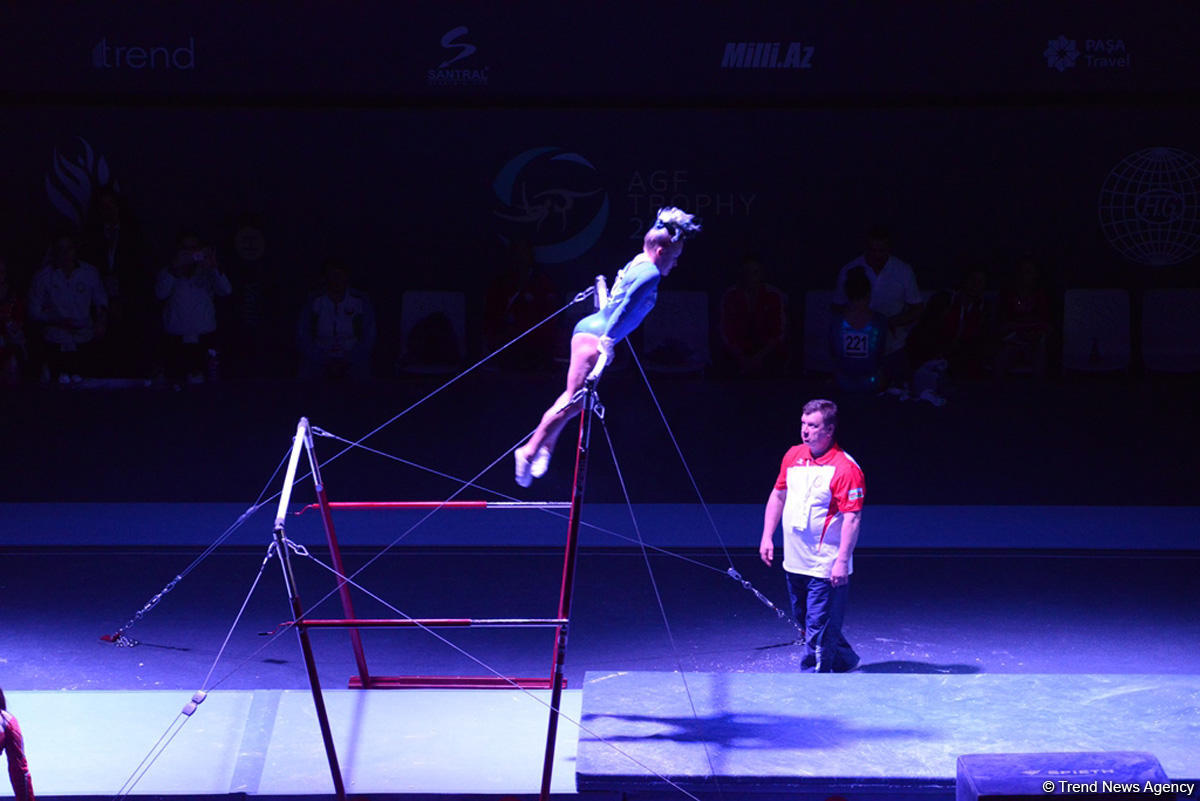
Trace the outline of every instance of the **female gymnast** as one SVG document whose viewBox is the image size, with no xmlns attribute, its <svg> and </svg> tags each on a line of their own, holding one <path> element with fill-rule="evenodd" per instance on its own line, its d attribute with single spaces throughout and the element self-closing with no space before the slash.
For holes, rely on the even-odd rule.
<svg viewBox="0 0 1200 801">
<path fill-rule="evenodd" d="M 582 408 L 582 401 L 571 401 L 595 366 L 602 351 L 610 361 L 615 344 L 632 332 L 655 305 L 659 281 L 673 269 L 683 249 L 684 241 L 700 231 L 700 226 L 692 215 L 672 206 L 659 210 L 655 222 L 643 239 L 643 250 L 618 272 L 606 303 L 597 311 L 579 321 L 573 332 L 566 390 L 543 415 L 537 428 L 526 443 L 515 450 L 515 479 L 518 485 L 526 487 L 546 473 L 553 448 L 564 426 Z"/>
<path fill-rule="evenodd" d="M 24 743 L 20 727 L 16 718 L 7 711 L 3 689 L 0 687 L 0 753 L 6 753 L 9 777 L 16 801 L 35 801 L 30 774 L 24 751 Z"/>
</svg>

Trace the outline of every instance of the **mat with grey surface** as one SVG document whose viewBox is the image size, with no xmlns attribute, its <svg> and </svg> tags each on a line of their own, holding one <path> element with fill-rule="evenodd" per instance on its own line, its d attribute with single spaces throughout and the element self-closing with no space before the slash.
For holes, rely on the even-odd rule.
<svg viewBox="0 0 1200 801">
<path fill-rule="evenodd" d="M 584 732 L 580 737 L 577 766 L 578 790 L 667 790 L 664 778 L 693 791 L 737 788 L 739 792 L 945 792 L 953 789 L 958 755 L 970 753 L 1139 750 L 1155 754 L 1172 780 L 1200 776 L 1200 752 L 1194 746 L 1200 730 L 1200 675 L 945 675 L 692 673 L 588 671 L 583 691 Z"/>
<path fill-rule="evenodd" d="M 540 785 L 547 727 L 549 692 L 432 690 L 366 691 L 329 690 L 325 697 L 348 793 L 399 796 L 535 793 Z M 210 796 L 237 794 L 280 797 L 331 794 L 332 784 L 310 693 L 301 690 L 285 691 L 217 691 L 210 694 L 132 789 L 133 795 Z M 112 796 L 132 777 L 191 695 L 185 691 L 9 692 L 9 705 L 19 710 L 38 796 Z M 564 691 L 552 786 L 554 794 L 574 794 L 573 762 L 577 729 L 566 719 L 579 720 L 579 691 Z"/>
</svg>

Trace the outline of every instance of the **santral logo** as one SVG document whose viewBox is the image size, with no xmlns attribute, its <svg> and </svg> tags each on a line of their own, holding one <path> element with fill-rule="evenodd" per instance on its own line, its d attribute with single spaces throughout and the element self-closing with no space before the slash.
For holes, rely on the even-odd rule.
<svg viewBox="0 0 1200 801">
<path fill-rule="evenodd" d="M 445 33 L 440 42 L 443 48 L 454 50 L 458 50 L 457 54 L 438 65 L 438 69 L 442 69 L 459 60 L 468 57 L 476 52 L 477 48 L 473 44 L 456 42 L 459 37 L 469 33 L 469 29 L 465 26 L 459 26 Z"/>
<path fill-rule="evenodd" d="M 446 32 L 440 39 L 441 48 L 451 51 L 452 55 L 443 60 L 436 68 L 427 70 L 427 83 L 432 86 L 487 86 L 489 77 L 490 66 L 479 67 L 472 69 L 461 66 L 453 68 L 451 66 L 475 54 L 478 49 L 475 45 L 460 39 L 469 34 L 469 28 L 465 26 L 458 26 Z"/>
</svg>

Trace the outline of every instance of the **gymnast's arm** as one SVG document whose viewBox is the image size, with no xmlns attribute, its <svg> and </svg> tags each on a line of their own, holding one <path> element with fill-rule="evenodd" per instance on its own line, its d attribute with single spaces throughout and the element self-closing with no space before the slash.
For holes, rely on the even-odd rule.
<svg viewBox="0 0 1200 801">
<path fill-rule="evenodd" d="M 661 279 L 661 274 L 650 262 L 643 262 L 620 303 L 609 315 L 607 325 L 603 336 L 610 338 L 614 342 L 621 340 L 637 328 L 653 306 L 652 297 Z"/>
<path fill-rule="evenodd" d="M 0 745 L 6 753 L 10 782 L 17 801 L 33 801 L 34 797 L 32 787 L 32 783 L 24 751 L 23 738 L 18 724 L 15 718 L 5 713 L 0 713 L 6 715 L 3 728 L 0 732 L 5 737 L 0 737 Z"/>
</svg>

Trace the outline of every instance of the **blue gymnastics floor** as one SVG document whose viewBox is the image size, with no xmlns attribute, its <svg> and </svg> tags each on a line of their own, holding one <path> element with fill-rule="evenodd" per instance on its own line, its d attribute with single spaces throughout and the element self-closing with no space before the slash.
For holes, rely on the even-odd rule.
<svg viewBox="0 0 1200 801">
<path fill-rule="evenodd" d="M 867 748 L 838 755 L 839 764 L 876 765 L 892 783 L 875 789 L 894 799 L 903 787 L 946 795 L 954 750 L 1061 749 L 1074 736 L 1080 748 L 1127 747 L 1129 737 L 1103 739 L 1103 716 L 1193 738 L 1200 729 L 1200 616 L 1196 611 L 1197 555 L 1184 552 L 862 551 L 856 562 L 846 633 L 864 659 L 858 673 L 834 678 L 799 675 L 795 630 L 724 574 L 724 554 L 695 549 L 651 557 L 657 596 L 641 554 L 627 549 L 584 549 L 580 561 L 566 670 L 569 700 L 636 755 L 644 747 L 691 776 L 699 743 L 719 744 L 726 760 L 758 760 L 773 748 L 811 750 L 789 733 L 776 745 L 755 743 L 755 717 L 772 693 L 789 700 L 771 709 L 811 733 L 811 716 L 840 735 L 836 748 Z M 231 627 L 263 560 L 262 548 L 223 548 L 205 559 L 129 631 L 142 644 L 122 649 L 103 642 L 194 556 L 192 549 L 67 546 L 3 550 L 4 625 L 0 629 L 0 681 L 25 729 L 35 778 L 43 796 L 111 796 L 196 689 L 213 688 L 210 698 L 163 757 L 166 769 L 138 793 L 300 795 L 326 792 L 316 776 L 325 776 L 302 660 L 294 636 L 264 637 L 289 616 L 277 565 L 268 564 L 236 627 Z M 470 793 L 534 794 L 545 728 L 545 709 L 527 697 L 505 700 L 508 691 L 354 692 L 343 689 L 356 669 L 344 631 L 313 633 L 319 677 L 331 695 L 339 738 L 370 795 L 468 797 Z M 365 569 L 360 582 L 406 614 L 422 616 L 545 616 L 553 613 L 562 556 L 550 548 L 400 548 Z M 466 630 L 436 639 L 419 631 L 364 633 L 366 654 L 374 674 L 548 675 L 552 642 L 546 631 Z M 736 567 L 778 604 L 784 604 L 782 578 L 744 549 L 729 554 Z M 698 718 L 689 723 L 667 678 L 681 668 L 709 690 Z M 564 721 L 555 788 L 571 795 L 578 730 Z M 333 586 L 329 574 L 309 560 L 296 559 L 301 595 L 313 602 Z M 626 695 L 592 701 L 599 676 L 641 676 Z M 1070 723 L 1072 710 L 1036 699 L 1060 695 L 1080 701 L 1075 733 L 1048 731 L 1055 714 Z M 1168 738 L 1159 757 L 1175 778 L 1192 768 Z M 361 616 L 391 615 L 389 609 L 361 595 L 355 598 Z M 577 789 L 587 797 L 617 798 L 589 777 Z M 346 553 L 351 570 L 366 563 L 377 550 L 353 548 Z M 261 755 L 298 754 L 308 773 Z M 799 687 L 827 686 L 833 709 Z M 631 793 L 660 793 L 633 775 Z M 260 775 L 257 792 L 233 782 Z M 220 765 L 195 782 L 193 768 Z M 657 606 L 660 596 L 671 628 L 670 639 Z M 880 729 L 903 730 L 899 736 L 871 737 Z M 636 697 L 650 691 L 661 709 Z"/>
</svg>

